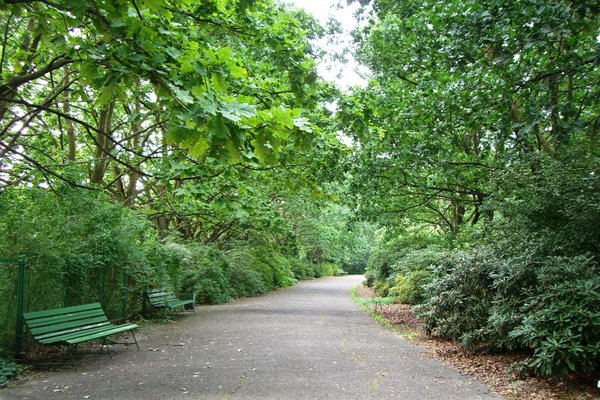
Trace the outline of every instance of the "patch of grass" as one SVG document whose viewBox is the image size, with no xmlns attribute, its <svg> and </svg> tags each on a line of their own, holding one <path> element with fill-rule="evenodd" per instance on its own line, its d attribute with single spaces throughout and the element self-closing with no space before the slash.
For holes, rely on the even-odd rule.
<svg viewBox="0 0 600 400">
<path fill-rule="evenodd" d="M 393 304 L 394 297 L 361 297 L 359 294 L 358 287 L 354 287 L 351 291 L 352 300 L 364 310 L 372 318 L 381 325 L 394 331 L 404 338 L 410 339 L 417 335 L 417 332 L 398 325 L 393 324 L 377 312 L 377 306 Z"/>
<path fill-rule="evenodd" d="M 361 308 L 367 312 L 367 314 L 381 325 L 394 330 L 402 334 L 401 330 L 397 325 L 392 324 L 380 315 L 375 309 L 376 305 L 387 304 L 392 304 L 395 298 L 391 297 L 360 297 L 358 293 L 358 287 L 354 287 L 351 292 L 352 294 L 352 300 Z"/>
<path fill-rule="evenodd" d="M 357 304 L 362 307 L 369 307 L 374 305 L 387 304 L 391 304 L 395 301 L 393 297 L 373 297 L 369 298 L 359 297 L 357 287 L 354 287 L 351 292 L 353 301 Z"/>
</svg>

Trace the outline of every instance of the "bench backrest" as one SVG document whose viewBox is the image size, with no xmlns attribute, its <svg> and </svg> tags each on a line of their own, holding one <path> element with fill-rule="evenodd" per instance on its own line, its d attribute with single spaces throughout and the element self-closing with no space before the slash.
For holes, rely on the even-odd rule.
<svg viewBox="0 0 600 400">
<path fill-rule="evenodd" d="M 82 331 L 94 327 L 99 327 L 111 324 L 110 323 L 100 303 L 93 303 L 84 305 L 55 309 L 24 313 L 23 316 L 32 337 L 36 340 L 49 339 L 54 336 L 63 335 L 66 333 Z"/>
<path fill-rule="evenodd" d="M 150 302 L 154 307 L 164 307 L 168 302 L 173 300 L 177 300 L 173 293 L 160 290 L 148 290 L 147 295 Z"/>
</svg>

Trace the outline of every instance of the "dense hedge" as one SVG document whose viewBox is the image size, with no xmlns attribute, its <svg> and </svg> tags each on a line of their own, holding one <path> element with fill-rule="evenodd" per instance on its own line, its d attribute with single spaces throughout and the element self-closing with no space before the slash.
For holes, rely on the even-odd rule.
<svg viewBox="0 0 600 400">
<path fill-rule="evenodd" d="M 44 189 L 9 190 L 2 193 L 3 200 L 0 204 L 0 258 L 16 257 L 28 253 L 27 262 L 25 309 L 29 311 L 100 301 L 111 319 L 125 319 L 149 313 L 144 291 L 150 288 L 161 287 L 179 293 L 195 291 L 199 302 L 212 304 L 225 302 L 239 297 L 261 294 L 274 289 L 292 285 L 298 280 L 342 273 L 338 265 L 327 263 L 316 264 L 296 255 L 285 255 L 266 241 L 258 239 L 210 245 L 169 238 L 158 239 L 155 230 L 145 218 L 132 211 L 111 203 L 103 196 L 97 193 L 64 187 L 58 196 Z M 0 349 L 10 350 L 14 347 L 16 311 L 16 265 L 3 264 L 0 282 Z"/>
<path fill-rule="evenodd" d="M 415 309 L 424 322 L 427 330 L 435 335 L 460 341 L 467 346 L 483 344 L 498 351 L 522 351 L 529 355 L 516 367 L 523 372 L 533 372 L 542 376 L 561 375 L 572 372 L 587 374 L 597 371 L 600 364 L 600 267 L 591 256 L 573 256 L 543 255 L 533 246 L 522 246 L 520 255 L 507 256 L 505 251 L 486 245 L 463 250 L 450 251 L 438 249 L 408 251 L 396 265 L 411 265 L 411 268 L 395 270 L 388 279 L 372 281 L 374 288 L 383 296 L 393 296 L 397 302 L 416 305 Z M 425 258 L 431 262 L 421 263 Z"/>
<path fill-rule="evenodd" d="M 536 169 L 515 167 L 501 176 L 503 195 L 489 201 L 487 207 L 495 210 L 496 216 L 482 227 L 465 228 L 462 234 L 445 243 L 437 234 L 381 237 L 369 262 L 366 281 L 383 296 L 392 295 L 396 301 L 416 305 L 415 309 L 431 334 L 460 341 L 468 346 L 477 345 L 497 351 L 522 351 L 527 358 L 517 366 L 523 372 L 531 372 L 544 376 L 574 373 L 585 375 L 600 371 L 600 250 L 598 246 L 600 235 L 600 201 L 600 177 L 594 172 L 598 160 L 575 156 L 562 160 L 544 158 L 536 159 Z"/>
</svg>

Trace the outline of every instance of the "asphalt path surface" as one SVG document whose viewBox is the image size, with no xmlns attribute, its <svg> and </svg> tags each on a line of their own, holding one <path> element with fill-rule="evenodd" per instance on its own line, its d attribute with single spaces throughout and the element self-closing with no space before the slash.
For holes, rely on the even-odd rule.
<svg viewBox="0 0 600 400">
<path fill-rule="evenodd" d="M 133 346 L 114 346 L 114 359 L 100 355 L 80 355 L 78 368 L 32 374 L 28 380 L 8 389 L 0 390 L 0 399 L 113 399 L 142 400 L 165 399 L 210 399 L 223 400 L 246 399 L 408 399 L 502 399 L 481 383 L 428 356 L 423 348 L 411 344 L 389 329 L 382 327 L 351 301 L 350 290 L 362 280 L 358 275 L 301 282 L 295 286 L 263 296 L 243 299 L 225 305 L 197 307 L 197 313 L 178 316 L 173 323 L 147 325 L 140 330 L 140 352 Z"/>
</svg>

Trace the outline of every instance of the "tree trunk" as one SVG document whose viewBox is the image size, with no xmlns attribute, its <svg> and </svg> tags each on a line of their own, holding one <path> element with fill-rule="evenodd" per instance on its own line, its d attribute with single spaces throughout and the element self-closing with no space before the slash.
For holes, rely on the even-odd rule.
<svg viewBox="0 0 600 400">
<path fill-rule="evenodd" d="M 68 143 L 67 160 L 70 161 L 75 161 L 76 155 L 76 144 L 75 131 L 73 123 L 70 119 L 65 119 L 65 124 Z M 69 115 L 70 113 L 69 90 L 70 89 L 66 89 L 65 92 L 63 104 L 63 110 L 64 114 Z M 69 65 L 65 65 L 63 68 L 64 75 L 63 78 L 63 87 L 68 87 L 69 83 Z"/>
<path fill-rule="evenodd" d="M 95 141 L 96 143 L 96 147 L 94 155 L 95 161 L 90 180 L 91 184 L 101 184 L 105 175 L 109 162 L 108 154 L 112 147 L 112 134 L 111 129 L 112 119 L 115 103 L 113 100 L 101 111 L 98 126 L 98 130 Z"/>
</svg>

